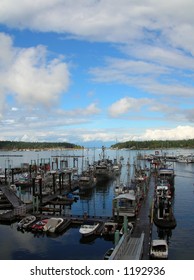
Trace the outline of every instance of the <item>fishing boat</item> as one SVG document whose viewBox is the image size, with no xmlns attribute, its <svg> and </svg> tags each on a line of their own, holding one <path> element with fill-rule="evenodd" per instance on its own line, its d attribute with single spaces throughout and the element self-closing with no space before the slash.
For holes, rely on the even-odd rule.
<svg viewBox="0 0 194 280">
<path fill-rule="evenodd" d="M 171 193 L 169 193 L 169 189 L 167 185 L 160 185 L 156 187 L 154 201 L 153 216 L 153 220 L 156 226 L 157 226 L 161 228 L 170 228 L 172 229 L 176 227 L 176 220 L 173 213 L 171 198 Z"/>
<path fill-rule="evenodd" d="M 82 190 L 89 189 L 93 188 L 96 184 L 96 178 L 93 174 L 93 173 L 85 171 L 86 172 L 83 172 L 79 178 L 78 185 L 79 185 L 79 189 Z"/>
<path fill-rule="evenodd" d="M 28 227 L 29 226 L 36 221 L 36 217 L 34 215 L 30 215 L 23 218 L 23 219 L 18 222 L 17 227 L 19 229 L 27 229 Z"/>
<path fill-rule="evenodd" d="M 57 231 L 60 226 L 61 226 L 64 221 L 63 218 L 58 217 L 54 218 L 56 217 L 51 217 L 43 227 L 43 231 L 53 233 Z"/>
<path fill-rule="evenodd" d="M 174 176 L 175 178 L 174 169 L 172 168 L 170 168 L 170 166 L 166 164 L 163 164 L 162 167 L 159 168 L 158 172 L 158 176 L 159 180 L 166 180 L 168 183 L 169 184 L 171 193 L 173 194 L 175 189 L 174 186 Z"/>
<path fill-rule="evenodd" d="M 168 245 L 166 240 L 162 239 L 154 239 L 153 241 L 152 239 L 150 250 L 150 258 L 153 259 L 167 259 L 168 257 Z"/>
<path fill-rule="evenodd" d="M 112 180 L 114 176 L 113 169 L 113 163 L 110 159 L 105 157 L 105 148 L 106 147 L 102 146 L 102 157 L 94 166 L 94 176 L 96 177 L 97 183 Z"/>
<path fill-rule="evenodd" d="M 79 230 L 79 231 L 82 235 L 86 237 L 91 235 L 94 234 L 97 229 L 100 225 L 100 223 L 92 222 L 91 223 L 89 222 L 82 224 Z"/>
</svg>

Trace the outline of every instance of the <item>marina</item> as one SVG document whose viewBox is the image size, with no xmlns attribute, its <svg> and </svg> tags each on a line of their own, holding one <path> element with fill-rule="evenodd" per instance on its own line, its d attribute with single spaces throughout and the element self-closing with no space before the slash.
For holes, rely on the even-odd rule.
<svg viewBox="0 0 194 280">
<path fill-rule="evenodd" d="M 9 239 L 16 238 L 14 246 L 9 250 L 17 252 L 23 247 L 21 255 L 13 258 L 18 259 L 26 258 L 25 247 L 21 244 L 25 243 L 26 237 L 34 246 L 35 254 L 28 253 L 27 259 L 65 259 L 103 259 L 106 251 L 111 248 L 115 248 L 112 253 L 110 259 L 150 259 L 149 252 L 152 239 L 165 238 L 168 242 L 169 248 L 168 259 L 182 259 L 182 255 L 176 252 L 177 245 L 184 241 L 175 242 L 177 237 L 176 232 L 180 234 L 179 229 L 181 225 L 179 215 L 184 213 L 179 212 L 180 203 L 176 204 L 178 199 L 182 200 L 184 196 L 181 193 L 181 183 L 184 178 L 184 184 L 188 181 L 188 188 L 185 193 L 190 191 L 193 195 L 193 168 L 192 164 L 173 163 L 173 168 L 175 171 L 174 185 L 175 187 L 172 205 L 177 224 L 175 228 L 159 228 L 154 224 L 154 220 L 151 212 L 156 182 L 155 172 L 150 173 L 148 167 L 153 166 L 148 162 L 143 161 L 139 162 L 134 161 L 137 165 L 141 164 L 141 168 L 147 168 L 146 184 L 142 184 L 142 180 L 138 181 L 138 190 L 136 198 L 137 202 L 135 216 L 132 215 L 127 211 L 122 212 L 118 206 L 114 213 L 114 198 L 122 194 L 115 194 L 115 185 L 117 180 L 114 175 L 112 180 L 104 181 L 98 183 L 90 189 L 80 191 L 72 181 L 74 170 L 70 181 L 69 172 L 64 171 L 64 175 L 56 179 L 54 184 L 53 173 L 51 174 L 52 192 L 46 195 L 42 193 L 45 191 L 45 185 L 40 183 L 40 177 L 33 190 L 33 184 L 31 187 L 31 194 L 25 189 L 18 195 L 18 187 L 16 192 L 7 189 L 6 185 L 1 184 L 2 193 L 7 194 L 12 205 L 12 209 L 0 215 L 1 220 L 0 231 L 3 238 L 5 231 L 9 235 Z M 17 230 L 17 223 L 21 216 L 28 213 L 35 214 L 38 219 L 49 219 L 53 217 L 60 217 L 64 220 L 59 231 L 50 233 L 42 231 L 37 231 L 31 232 L 30 230 L 22 232 Z M 121 177 L 126 184 L 129 182 L 127 175 L 129 158 L 131 163 L 130 178 L 130 182 L 134 184 L 133 180 L 134 176 L 133 169 L 134 159 L 137 153 L 132 151 L 129 157 L 129 151 L 120 151 L 124 159 L 122 162 Z M 95 233 L 88 236 L 82 236 L 79 231 L 80 226 L 87 221 L 90 222 L 94 221 L 100 224 Z M 68 249 L 71 243 L 74 251 L 76 249 L 77 254 L 68 251 L 69 254 L 65 254 L 62 248 L 55 248 L 58 252 L 49 254 L 49 247 L 56 241 L 62 245 L 64 241 Z M 106 223 L 114 223 L 118 225 L 115 229 L 113 234 L 103 235 L 103 225 Z M 37 237 L 43 239 L 45 244 L 43 257 L 36 249 L 38 244 Z M 126 228 L 123 235 L 119 234 L 122 226 L 126 227 L 128 220 L 132 222 L 134 226 L 133 231 L 129 233 Z M 29 203 L 38 185 L 39 200 L 41 196 L 41 203 L 36 201 Z M 64 191 L 71 190 L 72 194 L 71 199 L 65 201 L 61 200 L 64 194 Z M 185 259 L 193 259 L 193 252 L 185 252 Z M 3 250 L 0 257 L 2 259 L 12 259 Z M 114 159 L 115 151 L 107 151 L 110 153 L 109 157 Z M 190 216 L 187 214 L 186 219 L 181 220 L 184 224 Z M 78 164 L 78 168 L 81 175 L 82 166 Z M 10 212 L 15 218 L 10 219 Z M 184 227 L 183 233 L 187 231 L 187 227 Z M 73 164 L 69 168 L 76 168 Z M 126 194 L 126 189 L 124 190 L 122 195 Z M 193 198 L 190 195 L 188 202 Z M 85 157 L 80 157 L 81 162 Z M 56 188 L 53 194 L 53 188 Z M 191 202 L 190 206 L 193 207 Z"/>
</svg>

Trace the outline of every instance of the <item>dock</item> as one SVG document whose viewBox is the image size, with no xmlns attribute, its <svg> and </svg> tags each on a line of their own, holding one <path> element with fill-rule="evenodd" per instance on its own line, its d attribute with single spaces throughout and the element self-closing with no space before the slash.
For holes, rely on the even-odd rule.
<svg viewBox="0 0 194 280">
<path fill-rule="evenodd" d="M 135 225 L 134 230 L 132 234 L 124 234 L 119 241 L 114 250 L 110 258 L 112 260 L 139 260 L 137 259 L 149 260 L 149 255 L 150 247 L 152 232 L 152 220 L 150 216 L 150 211 L 152 203 L 154 193 L 154 189 L 155 177 L 151 175 L 148 191 L 145 198 L 142 202 L 139 212 L 137 216 Z"/>
<path fill-rule="evenodd" d="M 150 216 L 150 211 L 152 203 L 154 193 L 155 179 L 154 175 L 151 174 L 148 189 L 144 197 L 141 201 L 141 205 L 135 221 L 134 228 L 133 232 L 130 235 L 125 232 L 118 242 L 112 254 L 110 259 L 127 260 L 132 260 L 141 259 L 148 260 L 151 240 L 152 226 L 152 220 Z M 50 215 L 64 218 L 64 222 L 60 229 L 60 232 L 63 232 L 73 225 L 77 224 L 81 224 L 88 220 L 98 221 L 100 224 L 99 228 L 96 230 L 95 235 L 100 236 L 102 232 L 104 223 L 108 221 L 114 221 L 113 217 L 104 217 L 90 216 L 84 217 L 84 215 L 72 216 L 73 215 L 67 216 L 61 216 L 58 208 L 53 208 L 49 209 L 47 205 L 50 201 L 54 206 L 58 193 L 56 192 L 55 194 L 42 197 L 40 212 L 37 212 L 37 216 L 45 217 Z M 6 198 L 11 206 L 11 209 L 4 213 L 0 215 L 0 221 L 7 221 L 12 222 L 19 219 L 19 217 L 25 216 L 29 212 L 33 213 L 33 204 L 24 204 L 19 197 L 15 194 L 15 192 L 5 185 L 1 185 L 0 188 Z M 49 212 L 46 214 L 41 214 L 43 211 Z"/>
</svg>

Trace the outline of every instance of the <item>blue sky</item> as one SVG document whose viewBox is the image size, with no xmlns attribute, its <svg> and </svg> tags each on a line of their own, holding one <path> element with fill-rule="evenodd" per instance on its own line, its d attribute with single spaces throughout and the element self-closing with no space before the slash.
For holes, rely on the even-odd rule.
<svg viewBox="0 0 194 280">
<path fill-rule="evenodd" d="M 74 1 L 66 0 L 41 0 L 37 1 L 17 0 L 17 6 L 14 0 L 2 0 L 0 8 L 0 127 L 1 131 L 0 140 L 45 141 L 63 141 L 87 146 L 104 145 L 131 140 L 154 140 L 185 139 L 194 138 L 194 19 L 193 14 L 194 2 L 190 0 L 172 0 L 167 2 L 162 0 L 144 0 L 140 1 L 130 0 L 78 0 Z"/>
</svg>

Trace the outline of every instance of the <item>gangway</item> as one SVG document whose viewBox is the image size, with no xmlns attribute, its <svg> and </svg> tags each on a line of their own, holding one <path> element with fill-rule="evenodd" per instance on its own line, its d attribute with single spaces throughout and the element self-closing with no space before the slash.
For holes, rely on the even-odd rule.
<svg viewBox="0 0 194 280">
<path fill-rule="evenodd" d="M 131 235 L 129 234 L 124 234 L 119 241 L 109 259 L 110 260 L 138 260 L 142 259 L 143 251 L 144 233 L 142 233 L 140 237 L 131 237 Z"/>
</svg>

